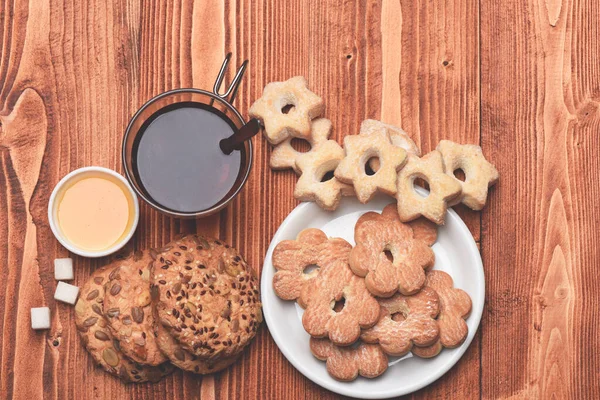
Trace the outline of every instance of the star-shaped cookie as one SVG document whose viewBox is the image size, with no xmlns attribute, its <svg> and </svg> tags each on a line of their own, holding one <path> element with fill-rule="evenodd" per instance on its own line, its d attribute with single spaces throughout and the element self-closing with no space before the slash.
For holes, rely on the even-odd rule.
<svg viewBox="0 0 600 400">
<path fill-rule="evenodd" d="M 499 178 L 499 174 L 495 167 L 485 159 L 481 147 L 470 144 L 461 145 L 451 141 L 443 140 L 437 145 L 437 150 L 441 153 L 445 167 L 446 173 L 462 186 L 462 195 L 453 201 L 452 205 L 462 202 L 473 210 L 481 210 L 485 205 L 488 192 L 488 188 L 495 184 Z M 465 182 L 461 181 L 454 176 L 454 171 L 458 169 L 464 170 L 465 176 Z"/>
<path fill-rule="evenodd" d="M 383 127 L 377 130 L 366 132 L 362 130 L 359 135 L 351 135 L 344 138 L 345 157 L 339 164 L 335 171 L 335 177 L 344 183 L 353 184 L 358 200 L 362 203 L 367 203 L 375 194 L 378 190 L 391 195 L 396 194 L 396 180 L 397 172 L 404 164 L 406 160 L 406 150 L 392 145 L 388 130 Z M 365 169 L 367 163 L 375 157 L 379 160 L 380 168 L 372 175 L 368 175 Z"/>
<path fill-rule="evenodd" d="M 311 131 L 311 120 L 321 115 L 324 110 L 323 100 L 309 89 L 306 79 L 300 75 L 283 82 L 273 82 L 266 85 L 262 95 L 250 108 L 249 115 L 260 120 L 264 127 L 264 133 L 268 141 L 273 144 L 277 144 L 292 136 L 304 138 L 308 138 Z"/>
<path fill-rule="evenodd" d="M 271 154 L 270 165 L 272 169 L 281 170 L 291 168 L 299 175 L 301 171 L 296 167 L 296 159 L 303 154 L 294 149 L 291 143 L 295 136 L 293 133 L 292 136 L 275 146 Z M 332 122 L 325 118 L 318 118 L 312 121 L 310 135 L 304 139 L 309 142 L 311 148 L 307 153 L 315 152 L 315 147 L 327 140 L 331 133 Z"/>
<path fill-rule="evenodd" d="M 301 201 L 314 201 L 322 208 L 328 210 L 335 210 L 339 204 L 342 195 L 353 195 L 353 190 L 352 186 L 341 182 L 333 176 L 325 176 L 329 173 L 333 172 L 344 157 L 344 151 L 340 145 L 333 140 L 328 140 L 314 148 L 309 152 L 299 155 L 296 160 L 296 166 L 301 174 L 297 182 L 293 197 Z"/>
<path fill-rule="evenodd" d="M 404 222 L 410 221 L 423 216 L 439 225 L 444 224 L 448 203 L 456 199 L 461 194 L 461 185 L 445 173 L 441 153 L 435 150 L 420 158 L 413 155 L 409 155 L 408 161 L 402 170 L 398 173 L 397 182 L 397 203 L 400 219 Z M 414 182 L 416 178 L 424 179 L 430 187 L 430 193 L 425 197 L 415 191 Z"/>
<path fill-rule="evenodd" d="M 420 156 L 420 150 L 413 141 L 403 129 L 377 120 L 367 119 L 362 122 L 361 127 L 361 133 L 366 133 L 378 130 L 383 128 L 388 130 L 392 144 L 405 150 L 409 153 Z M 378 159 L 371 159 L 369 165 L 373 171 L 378 171 L 380 163 Z"/>
</svg>

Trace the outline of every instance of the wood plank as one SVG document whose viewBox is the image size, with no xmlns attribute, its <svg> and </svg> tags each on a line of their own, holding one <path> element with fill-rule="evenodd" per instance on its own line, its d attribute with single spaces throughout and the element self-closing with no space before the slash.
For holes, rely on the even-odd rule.
<svg viewBox="0 0 600 400">
<path fill-rule="evenodd" d="M 479 36 L 478 0 L 463 0 L 452 2 L 404 1 L 399 3 L 392 1 L 385 2 L 382 18 L 390 28 L 400 18 L 400 38 L 389 29 L 382 34 L 384 47 L 389 52 L 385 59 L 383 79 L 384 95 L 381 102 L 382 113 L 401 125 L 419 144 L 424 154 L 434 149 L 440 140 L 447 139 L 462 143 L 479 144 L 480 131 L 479 110 Z M 467 352 L 454 368 L 434 384 L 416 393 L 414 398 L 451 398 L 460 393 L 460 398 L 479 398 L 480 349 L 478 333 Z M 480 240 L 480 214 L 460 205 L 455 208 L 468 226 L 476 241 Z M 397 54 L 397 45 L 401 43 L 401 51 Z"/>
<path fill-rule="evenodd" d="M 268 82 L 285 80 L 296 75 L 303 75 L 308 79 L 311 89 L 323 97 L 326 105 L 325 116 L 333 121 L 334 137 L 340 144 L 345 134 L 356 133 L 361 120 L 378 108 L 377 102 L 370 102 L 372 98 L 380 99 L 380 67 L 369 69 L 371 64 L 377 64 L 381 57 L 378 43 L 380 10 L 376 1 L 364 4 L 292 1 L 287 2 L 271 1 L 252 2 L 240 0 L 231 3 L 231 9 L 236 9 L 235 24 L 228 25 L 227 31 L 236 37 L 234 54 L 240 59 L 250 59 L 250 71 L 240 90 L 239 107 L 243 115 Z M 298 203 L 293 197 L 293 189 L 297 178 L 292 171 L 272 172 L 268 166 L 270 148 L 262 138 L 256 138 L 255 143 L 255 164 L 246 188 L 228 211 L 228 237 L 246 256 L 250 264 L 260 271 L 270 240 L 282 221 Z M 222 373 L 218 382 L 220 398 L 338 398 L 305 378 L 288 362 L 277 348 L 264 326 L 255 341 L 240 363 Z"/>
<path fill-rule="evenodd" d="M 595 305 L 599 299 L 599 282 L 595 270 L 600 261 L 598 246 L 597 180 L 599 139 L 597 133 L 600 120 L 599 102 L 600 98 L 600 46 L 597 39 L 600 22 L 600 9 L 596 1 L 544 1 L 538 0 L 499 2 L 481 0 L 482 84 L 482 142 L 486 153 L 495 161 L 503 176 L 483 216 L 483 234 L 482 247 L 488 285 L 488 307 L 483 322 L 482 395 L 487 398 L 597 398 L 600 394 L 597 374 L 600 358 L 597 353 L 584 350 L 598 347 L 598 336 L 590 334 L 599 324 Z"/>
<path fill-rule="evenodd" d="M 459 207 L 459 212 L 481 245 L 487 282 L 487 303 L 480 332 L 462 360 L 444 378 L 410 397 L 421 398 L 600 398 L 600 366 L 597 305 L 600 297 L 596 266 L 600 265 L 598 188 L 600 107 L 600 5 L 595 0 L 459 0 L 451 2 L 372 0 L 358 2 L 214 0 L 27 1 L 3 0 L 0 4 L 0 271 L 4 277 L 0 292 L 0 398 L 30 399 L 95 398 L 193 399 L 262 398 L 340 398 L 302 377 L 280 353 L 265 326 L 237 364 L 216 376 L 204 378 L 178 371 L 157 384 L 124 385 L 94 365 L 75 333 L 71 307 L 54 302 L 53 259 L 69 254 L 52 237 L 45 213 L 51 190 L 61 177 L 75 168 L 96 164 L 121 171 L 120 142 L 129 118 L 148 98 L 169 89 L 183 87 L 211 88 L 226 51 L 232 51 L 234 67 L 249 58 L 251 64 L 235 103 L 244 114 L 268 82 L 303 74 L 326 102 L 326 116 L 333 121 L 335 140 L 356 132 L 363 118 L 377 118 L 404 127 L 427 153 L 444 137 L 466 143 L 479 143 L 501 172 L 501 182 L 490 193 L 489 205 L 482 214 Z M 269 243 L 282 220 L 298 203 L 291 197 L 296 178 L 292 172 L 272 172 L 268 167 L 270 148 L 263 139 L 255 138 L 255 164 L 248 184 L 237 200 L 219 215 L 200 221 L 184 221 L 163 217 L 143 204 L 139 231 L 129 248 L 162 245 L 178 232 L 202 232 L 219 236 L 240 249 L 259 272 Z M 32 332 L 29 327 L 29 307 L 49 305 L 53 328 L 47 332 Z M 107 261 L 75 257 L 75 283 L 82 283 L 95 268 Z"/>
</svg>

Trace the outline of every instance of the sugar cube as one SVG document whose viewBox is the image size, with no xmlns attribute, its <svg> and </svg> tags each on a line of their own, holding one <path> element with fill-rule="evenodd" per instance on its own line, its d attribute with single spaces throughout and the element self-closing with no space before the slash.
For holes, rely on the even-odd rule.
<svg viewBox="0 0 600 400">
<path fill-rule="evenodd" d="M 62 280 L 70 280 L 74 279 L 73 268 L 73 263 L 71 258 L 60 258 L 54 260 L 54 271 L 55 279 L 59 281 Z"/>
<path fill-rule="evenodd" d="M 54 295 L 54 299 L 69 304 L 74 305 L 77 299 L 79 288 L 76 286 L 68 284 L 64 282 L 59 281 Z"/>
<path fill-rule="evenodd" d="M 50 309 L 47 307 L 40 307 L 38 308 L 31 308 L 30 313 L 31 311 L 31 326 L 33 330 L 50 329 Z"/>
</svg>

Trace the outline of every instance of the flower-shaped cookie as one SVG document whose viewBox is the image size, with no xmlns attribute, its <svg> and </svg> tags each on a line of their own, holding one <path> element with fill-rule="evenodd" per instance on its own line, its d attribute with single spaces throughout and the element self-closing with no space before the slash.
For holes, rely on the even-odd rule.
<svg viewBox="0 0 600 400">
<path fill-rule="evenodd" d="M 410 296 L 398 294 L 388 299 L 380 299 L 381 315 L 376 325 L 364 331 L 360 336 L 363 341 L 369 343 L 379 343 L 386 355 L 401 356 L 409 352 L 415 346 L 430 346 L 439 338 L 440 331 L 434 318 L 439 314 L 439 301 L 438 296 L 432 288 L 424 287 L 420 292 Z"/>
<path fill-rule="evenodd" d="M 336 345 L 346 346 L 355 342 L 360 336 L 361 328 L 368 328 L 376 323 L 379 315 L 379 304 L 366 288 L 364 279 L 353 274 L 345 260 L 340 260 L 320 270 L 319 274 L 302 290 L 299 303 L 307 305 L 301 321 L 305 329 L 311 336 L 321 338 L 327 337 Z M 343 302 L 343 308 L 334 308 L 337 302 Z"/>
<path fill-rule="evenodd" d="M 354 348 L 350 347 L 338 347 L 326 339 L 310 338 L 310 349 L 314 356 L 320 360 L 326 361 L 326 367 L 329 374 L 336 379 L 342 381 L 353 381 L 358 375 L 368 378 L 374 378 L 385 372 L 388 366 L 388 358 L 379 345 L 367 344 L 361 343 L 358 347 Z"/>
<path fill-rule="evenodd" d="M 322 208 L 326 210 L 335 210 L 340 202 L 342 195 L 352 195 L 354 192 L 352 186 L 341 182 L 333 176 L 330 176 L 328 180 L 325 180 L 326 175 L 334 171 L 344 156 L 344 151 L 338 143 L 333 140 L 328 140 L 310 151 L 299 156 L 296 160 L 296 165 L 301 174 L 297 182 L 294 193 L 294 197 L 301 201 L 314 201 Z"/>
<path fill-rule="evenodd" d="M 440 333 L 439 338 L 436 342 L 427 347 L 414 348 L 413 353 L 424 358 L 430 358 L 436 356 L 444 348 L 453 348 L 457 347 L 464 342 L 468 334 L 468 329 L 465 319 L 470 313 L 472 305 L 471 299 L 467 293 L 460 289 L 454 288 L 452 278 L 446 273 L 442 271 L 430 271 L 427 275 L 426 284 L 425 288 L 431 288 L 438 294 L 440 302 L 440 312 L 437 321 Z"/>
<path fill-rule="evenodd" d="M 461 145 L 451 141 L 443 140 L 437 145 L 437 150 L 441 152 L 446 172 L 449 176 L 462 186 L 462 195 L 455 200 L 453 204 L 463 203 L 474 210 L 481 210 L 485 205 L 487 197 L 488 188 L 495 184 L 499 178 L 499 174 L 495 167 L 485 159 L 481 147 L 469 144 Z M 459 169 L 463 170 L 465 177 L 465 182 L 461 181 L 454 176 L 454 171 Z"/>
<path fill-rule="evenodd" d="M 250 107 L 249 115 L 262 121 L 267 140 L 273 144 L 278 144 L 291 136 L 305 138 L 310 137 L 311 127 L 311 120 L 321 115 L 324 110 L 324 104 L 321 98 L 309 90 L 306 79 L 300 76 L 296 76 L 284 82 L 273 82 L 266 85 L 262 96 Z M 292 107 L 287 110 L 288 106 Z"/>
<path fill-rule="evenodd" d="M 325 118 L 318 118 L 312 121 L 310 135 L 304 139 L 310 144 L 311 148 L 308 152 L 302 153 L 294 149 L 291 143 L 294 137 L 290 137 L 273 148 L 270 159 L 270 165 L 272 169 L 281 170 L 292 168 L 298 175 L 302 172 L 296 167 L 296 161 L 298 157 L 304 154 L 309 154 L 313 153 L 316 147 L 322 143 L 326 142 L 330 135 L 332 126 L 331 121 Z"/>
<path fill-rule="evenodd" d="M 349 263 L 355 274 L 365 278 L 365 283 L 368 289 L 373 295 L 383 297 L 390 297 L 397 291 L 406 295 L 415 293 L 422 287 L 425 281 L 425 269 L 431 267 L 434 263 L 434 253 L 425 241 L 415 240 L 412 228 L 408 225 L 401 222 L 394 204 L 390 204 L 384 208 L 382 214 L 371 212 L 361 215 L 355 227 L 355 237 L 356 245 L 350 253 Z"/>
<path fill-rule="evenodd" d="M 273 265 L 277 271 L 274 276 L 273 281 L 274 290 L 277 296 L 285 300 L 297 300 L 301 303 L 300 295 L 304 287 L 317 276 L 320 270 L 340 261 L 347 262 L 349 252 L 352 247 L 348 242 L 339 238 L 328 238 L 320 229 L 310 228 L 302 231 L 298 234 L 296 240 L 286 240 L 279 243 L 273 251 Z M 306 268 L 313 266 L 319 267 L 308 273 L 304 272 Z M 305 304 L 299 303 L 305 308 Z"/>
<path fill-rule="evenodd" d="M 358 200 L 362 203 L 368 202 L 378 190 L 391 195 L 396 194 L 396 180 L 397 172 L 404 164 L 406 160 L 406 151 L 392 144 L 387 129 L 381 127 L 376 130 L 363 131 L 358 135 L 351 135 L 344 138 L 345 157 L 339 164 L 335 171 L 335 177 L 344 183 L 353 184 Z M 365 169 L 366 165 L 372 158 L 378 158 L 380 165 L 378 171 L 372 175 L 368 175 Z"/>
<path fill-rule="evenodd" d="M 423 217 L 421 217 L 409 222 L 408 225 L 412 228 L 414 237 L 416 240 L 420 240 L 424 242 L 429 246 L 433 246 L 433 244 L 437 241 L 438 227 L 436 224 L 430 221 Z"/>
<path fill-rule="evenodd" d="M 402 221 L 410 221 L 423 216 L 439 225 L 444 224 L 448 203 L 454 201 L 461 193 L 461 186 L 456 179 L 449 176 L 445 173 L 441 153 L 435 150 L 420 158 L 409 154 L 408 161 L 402 170 L 398 173 L 397 182 L 397 192 L 398 212 Z M 430 190 L 429 194 L 425 197 L 415 191 L 414 182 L 417 177 L 423 179 L 429 184 Z"/>
<path fill-rule="evenodd" d="M 420 150 L 404 130 L 400 128 L 377 120 L 367 119 L 362 122 L 361 127 L 361 134 L 365 134 L 377 131 L 377 130 L 386 129 L 390 136 L 391 141 L 393 145 L 404 149 L 407 153 L 417 155 L 415 156 L 420 156 Z M 378 171 L 380 164 L 379 159 L 374 158 L 369 161 L 369 165 L 374 172 Z"/>
</svg>

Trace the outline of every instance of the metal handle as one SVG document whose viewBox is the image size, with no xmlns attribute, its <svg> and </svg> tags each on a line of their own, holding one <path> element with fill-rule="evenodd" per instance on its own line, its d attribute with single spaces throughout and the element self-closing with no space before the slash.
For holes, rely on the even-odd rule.
<svg viewBox="0 0 600 400">
<path fill-rule="evenodd" d="M 231 104 L 234 100 L 236 95 L 242 78 L 248 63 L 248 59 L 244 61 L 238 70 L 233 80 L 230 84 L 227 90 L 224 94 L 219 93 L 219 90 L 223 82 L 228 64 L 231 58 L 232 54 L 230 51 L 226 56 L 220 70 L 214 85 L 213 89 L 213 93 L 217 96 L 223 99 Z"/>
</svg>

